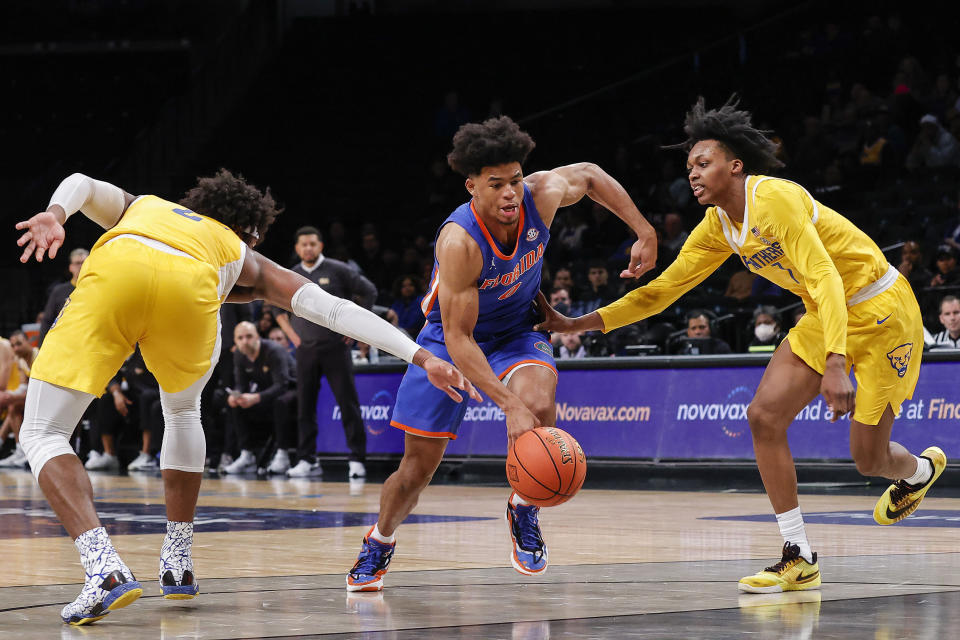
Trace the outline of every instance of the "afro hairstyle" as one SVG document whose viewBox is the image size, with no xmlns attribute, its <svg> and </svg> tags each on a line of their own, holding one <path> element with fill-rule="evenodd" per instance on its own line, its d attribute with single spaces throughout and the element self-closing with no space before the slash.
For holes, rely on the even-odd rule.
<svg viewBox="0 0 960 640">
<path fill-rule="evenodd" d="M 495 166 L 513 162 L 524 163 L 529 153 L 535 146 L 533 139 L 516 124 L 513 120 L 506 116 L 494 117 L 479 123 L 469 123 L 461 126 L 453 137 L 453 149 L 447 156 L 448 163 L 453 170 L 466 177 L 479 175 L 484 167 Z"/>
</svg>

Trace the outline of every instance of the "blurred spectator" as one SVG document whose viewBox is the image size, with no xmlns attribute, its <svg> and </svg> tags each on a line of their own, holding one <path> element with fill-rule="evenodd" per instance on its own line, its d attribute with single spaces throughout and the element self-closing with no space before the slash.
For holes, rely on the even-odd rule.
<svg viewBox="0 0 960 640">
<path fill-rule="evenodd" d="M 561 267 L 556 269 L 552 283 L 553 289 L 562 288 L 566 289 L 571 296 L 574 289 L 574 283 L 571 270 L 567 267 Z"/>
<path fill-rule="evenodd" d="M 945 329 L 930 336 L 927 342 L 932 349 L 960 349 L 960 298 L 953 295 L 948 295 L 941 300 L 939 314 L 940 323 Z"/>
<path fill-rule="evenodd" d="M 265 434 L 272 434 L 276 451 L 267 469 L 268 473 L 283 474 L 290 468 L 288 449 L 293 446 L 293 417 L 296 413 L 297 394 L 293 374 L 295 365 L 286 349 L 271 340 L 262 340 L 251 323 L 241 322 L 235 328 L 234 374 L 236 387 L 229 390 L 228 405 L 232 410 L 241 451 L 239 457 L 224 469 L 227 474 L 257 471 L 257 459 L 254 453 L 255 442 Z"/>
<path fill-rule="evenodd" d="M 588 228 L 579 207 L 569 207 L 562 211 L 561 225 L 559 231 L 553 237 L 554 246 L 561 248 L 564 256 L 574 256 L 583 249 L 583 240 Z"/>
<path fill-rule="evenodd" d="M 797 143 L 791 169 L 798 172 L 801 180 L 819 185 L 822 180 L 822 171 L 834 156 L 834 147 L 832 142 L 824 133 L 822 123 L 819 118 L 811 116 L 804 119 L 804 134 Z"/>
<path fill-rule="evenodd" d="M 786 332 L 782 329 L 782 319 L 774 306 L 764 305 L 757 308 L 753 314 L 753 338 L 748 346 L 748 352 L 772 352 L 776 349 L 786 336 Z"/>
<path fill-rule="evenodd" d="M 437 138 L 446 142 L 456 133 L 460 126 L 470 121 L 470 111 L 461 104 L 457 91 L 448 91 L 444 96 L 443 104 L 436 112 L 434 118 L 434 133 Z"/>
<path fill-rule="evenodd" d="M 742 270 L 734 273 L 729 280 L 728 286 L 723 296 L 740 301 L 746 300 L 751 296 L 754 280 L 758 278 L 758 275 L 748 270 Z"/>
<path fill-rule="evenodd" d="M 275 326 L 269 331 L 268 339 L 276 343 L 285 349 L 293 358 L 295 350 L 292 344 L 279 326 Z"/>
<path fill-rule="evenodd" d="M 932 114 L 926 114 L 920 119 L 921 129 L 907 158 L 906 165 L 908 169 L 915 170 L 923 168 L 934 169 L 960 166 L 960 143 L 946 130 L 941 126 L 936 116 Z"/>
<path fill-rule="evenodd" d="M 956 203 L 952 221 L 948 222 L 948 231 L 946 236 L 944 239 L 944 243 L 949 245 L 956 250 L 960 250 L 960 214 L 960 194 L 957 194 Z"/>
<path fill-rule="evenodd" d="M 589 285 L 583 289 L 579 297 L 580 299 L 575 311 L 576 315 L 584 315 L 616 300 L 619 296 L 619 291 L 609 283 L 609 274 L 604 260 L 594 259 L 589 264 L 587 274 Z"/>
<path fill-rule="evenodd" d="M 587 356 L 587 351 L 582 341 L 583 333 L 564 333 L 560 335 L 560 345 L 558 351 L 558 357 L 561 359 L 568 359 L 583 358 Z"/>
<path fill-rule="evenodd" d="M 58 316 L 66 301 L 76 286 L 78 277 L 83 264 L 89 253 L 85 248 L 76 248 L 70 252 L 70 260 L 68 268 L 72 278 L 67 282 L 56 285 L 51 290 L 43 312 L 43 320 L 40 327 L 39 344 L 41 344 Z"/>
<path fill-rule="evenodd" d="M 928 286 L 933 278 L 933 274 L 923 266 L 923 256 L 920 245 L 916 240 L 909 240 L 904 243 L 901 252 L 901 261 L 898 267 L 899 271 L 907 278 L 916 296 L 924 288 Z"/>
<path fill-rule="evenodd" d="M 549 301 L 551 306 L 563 315 L 570 316 L 571 312 L 571 303 L 572 303 L 569 291 L 566 287 L 555 287 L 550 293 Z"/>
<path fill-rule="evenodd" d="M 393 316 L 388 315 L 388 319 L 401 329 L 405 331 L 413 338 L 417 336 L 425 321 L 424 315 L 420 305 L 424 297 L 422 286 L 418 278 L 412 275 L 405 275 L 396 279 L 393 286 L 393 295 L 394 301 L 390 308 Z"/>
<path fill-rule="evenodd" d="M 361 237 L 361 254 L 357 257 L 357 262 L 366 278 L 371 281 L 378 287 L 384 287 L 388 277 L 389 271 L 385 262 L 378 233 L 372 225 L 366 225 Z"/>
<path fill-rule="evenodd" d="M 118 442 L 125 431 L 141 432 L 138 455 L 127 467 L 127 471 L 148 471 L 160 468 L 154 454 L 161 447 L 164 427 L 159 385 L 153 375 L 148 371 L 138 346 L 107 385 L 107 391 L 97 403 L 95 429 L 100 438 L 103 452 L 92 449 L 84 466 L 89 470 L 113 470 L 119 468 Z"/>
<path fill-rule="evenodd" d="M 287 313 L 276 318 L 296 348 L 296 377 L 298 396 L 298 463 L 287 471 L 291 477 L 306 477 L 322 475 L 322 469 L 316 458 L 317 422 L 317 400 L 321 376 L 325 376 L 335 399 L 340 408 L 347 444 L 350 450 L 349 475 L 359 477 L 365 476 L 366 436 L 353 375 L 350 339 L 296 316 L 289 318 Z M 318 230 L 313 227 L 303 227 L 295 233 L 295 249 L 302 262 L 291 269 L 304 276 L 332 295 L 353 301 L 370 310 L 377 295 L 376 285 L 344 263 L 323 257 L 323 244 Z"/>
<path fill-rule="evenodd" d="M 13 363 L 9 366 L 17 372 L 16 388 L 0 391 L 0 412 L 6 412 L 3 422 L 0 426 L 0 436 L 5 439 L 8 433 L 12 433 L 16 443 L 13 453 L 0 461 L 0 467 L 16 468 L 26 467 L 27 459 L 19 443 L 19 434 L 23 418 L 23 410 L 31 367 L 39 350 L 32 346 L 23 331 L 16 330 L 10 335 L 9 345 L 13 355 Z M 13 381 L 11 373 L 7 381 L 8 386 Z"/>
<path fill-rule="evenodd" d="M 262 310 L 259 318 L 257 322 L 257 332 L 261 338 L 268 338 L 271 331 L 275 328 L 280 328 L 271 309 L 265 307 Z"/>
<path fill-rule="evenodd" d="M 671 352 L 678 355 L 693 355 L 726 354 L 731 353 L 731 348 L 726 342 L 718 338 L 713 337 L 712 320 L 710 312 L 702 310 L 694 310 L 687 313 L 686 318 L 687 327 L 686 336 L 682 336 L 678 339 L 674 339 Z"/>
<path fill-rule="evenodd" d="M 930 286 L 952 286 L 960 283 L 960 269 L 957 268 L 957 250 L 948 245 L 940 245 L 936 258 L 936 270 L 933 277 L 930 282 Z"/>
<path fill-rule="evenodd" d="M 661 244 L 674 254 L 678 252 L 689 235 L 683 227 L 683 220 L 679 213 L 671 212 L 664 215 L 663 230 L 663 234 L 661 240 Z M 687 184 L 687 189 L 689 192 L 689 185 Z"/>
</svg>

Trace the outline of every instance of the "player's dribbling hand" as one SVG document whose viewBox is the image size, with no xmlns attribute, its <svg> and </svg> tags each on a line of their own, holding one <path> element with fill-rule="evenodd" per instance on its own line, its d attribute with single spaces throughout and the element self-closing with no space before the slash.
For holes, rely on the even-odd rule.
<svg viewBox="0 0 960 640">
<path fill-rule="evenodd" d="M 33 255 L 38 262 L 42 261 L 46 252 L 52 260 L 56 256 L 57 250 L 62 246 L 65 236 L 65 230 L 52 211 L 45 211 L 35 215 L 28 220 L 17 223 L 15 229 L 26 230 L 17 241 L 18 246 L 25 247 L 20 259 L 23 264 Z"/>
<path fill-rule="evenodd" d="M 822 378 L 820 391 L 832 413 L 831 422 L 835 422 L 841 417 L 855 410 L 855 390 L 846 371 L 844 356 L 837 354 L 828 354 L 824 374 Z"/>
<path fill-rule="evenodd" d="M 457 402 L 463 402 L 463 397 L 455 389 L 466 391 L 468 396 L 479 402 L 482 398 L 479 393 L 470 382 L 454 365 L 432 355 L 422 365 L 427 374 L 430 383 L 442 390 L 452 399 Z"/>
<path fill-rule="evenodd" d="M 620 278 L 628 278 L 635 279 L 654 268 L 657 257 L 657 243 L 655 235 L 651 238 L 645 238 L 636 240 L 630 249 L 630 260 L 627 268 L 620 272 Z"/>
<path fill-rule="evenodd" d="M 525 405 L 519 404 L 517 406 L 505 411 L 508 441 L 508 450 L 521 435 L 538 427 L 543 426 L 540 421 Z"/>
</svg>

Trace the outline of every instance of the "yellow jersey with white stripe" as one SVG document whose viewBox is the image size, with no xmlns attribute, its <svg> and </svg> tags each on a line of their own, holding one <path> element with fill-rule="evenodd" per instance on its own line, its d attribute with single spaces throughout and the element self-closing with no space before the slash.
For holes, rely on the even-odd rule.
<svg viewBox="0 0 960 640">
<path fill-rule="evenodd" d="M 823 326 L 826 352 L 846 354 L 847 305 L 856 303 L 858 294 L 887 276 L 890 266 L 878 247 L 866 234 L 837 212 L 817 201 L 802 186 L 787 180 L 765 176 L 747 176 L 744 185 L 746 202 L 742 223 L 736 221 L 721 208 L 714 206 L 707 209 L 704 218 L 690 234 L 677 259 L 654 281 L 629 293 L 619 300 L 598 310 L 607 332 L 660 312 L 715 271 L 731 253 L 736 253 L 746 268 L 801 297 L 808 310 L 817 313 Z"/>
<path fill-rule="evenodd" d="M 218 221 L 190 210 L 178 204 L 150 195 L 137 197 L 127 209 L 117 224 L 102 235 L 92 249 L 95 250 L 118 236 L 127 234 L 149 238 L 183 252 L 196 259 L 212 266 L 221 274 L 221 285 L 217 295 L 223 300 L 236 280 L 246 248 L 243 242 L 229 227 Z"/>
</svg>

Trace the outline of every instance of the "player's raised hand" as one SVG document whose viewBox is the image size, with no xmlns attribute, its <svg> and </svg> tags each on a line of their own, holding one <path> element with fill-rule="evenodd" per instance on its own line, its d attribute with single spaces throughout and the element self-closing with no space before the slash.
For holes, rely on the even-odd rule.
<svg viewBox="0 0 960 640">
<path fill-rule="evenodd" d="M 55 258 L 57 251 L 63 244 L 65 237 L 64 228 L 52 211 L 46 211 L 37 214 L 27 220 L 16 223 L 16 229 L 25 231 L 17 241 L 18 246 L 25 248 L 19 260 L 25 264 L 32 254 L 38 262 L 42 261 L 46 253 L 51 259 Z"/>
<path fill-rule="evenodd" d="M 655 234 L 651 237 L 646 237 L 635 241 L 630 250 L 630 260 L 627 268 L 621 271 L 620 278 L 637 278 L 655 267 L 657 256 L 657 240 Z"/>
<path fill-rule="evenodd" d="M 422 365 L 428 376 L 428 380 L 436 387 L 444 391 L 449 397 L 457 402 L 463 402 L 463 397 L 455 389 L 466 391 L 468 396 L 479 402 L 482 398 L 477 390 L 473 386 L 454 365 L 432 355 Z"/>
</svg>

